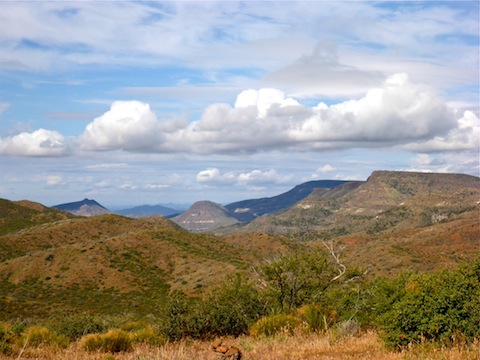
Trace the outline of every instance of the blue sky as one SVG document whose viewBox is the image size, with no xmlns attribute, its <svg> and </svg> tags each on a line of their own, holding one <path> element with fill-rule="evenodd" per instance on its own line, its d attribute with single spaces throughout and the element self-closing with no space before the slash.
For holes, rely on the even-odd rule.
<svg viewBox="0 0 480 360">
<path fill-rule="evenodd" d="M 256 2 L 217 1 L 209 2 L 54 1 L 0 2 L 0 10 L 0 197 L 13 200 L 29 199 L 49 206 L 91 197 L 110 208 L 143 204 L 188 203 L 207 199 L 224 204 L 245 199 L 277 195 L 302 182 L 319 179 L 365 180 L 374 169 L 464 173 L 479 176 L 479 1 L 371 2 L 354 1 Z"/>
</svg>

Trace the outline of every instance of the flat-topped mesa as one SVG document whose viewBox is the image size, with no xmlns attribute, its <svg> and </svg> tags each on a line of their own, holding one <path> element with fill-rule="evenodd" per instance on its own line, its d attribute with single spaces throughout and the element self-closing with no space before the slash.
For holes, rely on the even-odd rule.
<svg viewBox="0 0 480 360">
<path fill-rule="evenodd" d="M 470 175 L 463 174 L 445 173 L 418 172 L 400 171 L 385 171 L 374 171 L 367 180 L 365 184 L 375 184 L 382 183 L 388 186 L 396 189 L 401 193 L 407 196 L 426 191 L 431 192 L 449 192 L 467 189 L 480 189 L 480 178 Z"/>
</svg>

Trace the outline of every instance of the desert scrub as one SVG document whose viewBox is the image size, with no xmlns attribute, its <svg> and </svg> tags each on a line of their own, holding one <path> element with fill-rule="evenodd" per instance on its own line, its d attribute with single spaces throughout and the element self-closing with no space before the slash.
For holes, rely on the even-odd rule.
<svg viewBox="0 0 480 360">
<path fill-rule="evenodd" d="M 146 322 L 142 321 L 130 321 L 122 325 L 121 330 L 130 332 L 133 336 L 133 342 L 146 344 L 152 346 L 157 346 L 165 344 L 167 340 L 160 332 L 158 328 Z"/>
<path fill-rule="evenodd" d="M 0 354 L 9 355 L 15 350 L 15 345 L 24 329 L 25 329 L 25 325 L 22 323 L 10 323 L 4 322 L 6 323 L 0 323 Z"/>
<path fill-rule="evenodd" d="M 361 327 L 359 323 L 356 319 L 352 318 L 352 319 L 343 320 L 336 324 L 335 325 L 332 329 L 332 333 L 335 338 L 346 338 L 354 336 L 359 336 L 361 333 Z"/>
<path fill-rule="evenodd" d="M 114 353 L 130 351 L 133 349 L 134 337 L 132 333 L 119 329 L 113 329 L 104 334 L 90 334 L 86 335 L 80 339 L 80 343 L 82 348 L 88 351 L 101 351 L 105 352 Z"/>
<path fill-rule="evenodd" d="M 83 313 L 77 314 L 63 314 L 54 318 L 50 326 L 58 333 L 68 337 L 70 341 L 74 341 L 85 335 L 95 333 L 100 333 L 106 330 L 104 322 L 101 317 Z"/>
<path fill-rule="evenodd" d="M 144 327 L 136 330 L 132 332 L 133 338 L 134 343 L 139 343 L 146 344 L 152 346 L 159 346 L 164 345 L 167 341 L 165 337 L 156 329 L 151 325 L 148 325 Z"/>
<path fill-rule="evenodd" d="M 306 323 L 307 327 L 307 331 L 312 332 L 318 332 L 325 331 L 332 327 L 336 322 L 338 317 L 336 311 L 330 308 L 323 306 L 320 304 L 310 304 L 300 307 L 296 312 L 298 317 L 302 319 Z"/>
<path fill-rule="evenodd" d="M 20 347 L 43 347 L 41 346 L 56 348 L 54 349 L 59 349 L 68 347 L 69 341 L 67 337 L 63 335 L 60 335 L 55 332 L 47 327 L 43 326 L 38 326 L 37 325 L 26 328 L 19 339 L 19 343 Z"/>
<path fill-rule="evenodd" d="M 263 317 L 250 327 L 249 331 L 251 335 L 255 337 L 267 336 L 273 336 L 273 335 L 286 332 L 293 335 L 295 329 L 299 327 L 302 323 L 301 319 L 293 315 L 285 314 L 277 314 Z"/>
</svg>

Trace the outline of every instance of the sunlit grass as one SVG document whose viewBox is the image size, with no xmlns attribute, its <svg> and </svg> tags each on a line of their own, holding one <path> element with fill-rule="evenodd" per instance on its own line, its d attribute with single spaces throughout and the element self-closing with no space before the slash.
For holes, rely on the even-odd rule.
<svg viewBox="0 0 480 360">
<path fill-rule="evenodd" d="M 286 332 L 272 337 L 255 338 L 250 336 L 243 336 L 236 338 L 223 338 L 224 343 L 238 347 L 242 352 L 244 360 L 284 360 L 346 359 L 385 360 L 443 359 L 454 360 L 478 360 L 480 352 L 480 342 L 476 341 L 469 346 L 458 344 L 448 348 L 428 343 L 414 345 L 400 352 L 387 350 L 375 332 L 365 332 L 357 336 L 340 336 L 332 332 L 320 334 L 312 334 L 296 333 L 292 335 Z M 113 354 L 104 350 L 88 351 L 84 348 L 82 341 L 72 342 L 68 348 L 64 349 L 54 346 L 26 346 L 16 349 L 11 355 L 0 355 L 0 359 L 26 359 L 30 358 L 59 360 L 63 359 L 76 360 L 104 360 L 108 359 L 125 360 L 190 360 L 194 359 L 209 360 L 219 359 L 218 355 L 213 352 L 209 341 L 191 340 L 183 340 L 154 346 L 142 342 L 130 344 L 129 351 L 117 352 Z"/>
</svg>

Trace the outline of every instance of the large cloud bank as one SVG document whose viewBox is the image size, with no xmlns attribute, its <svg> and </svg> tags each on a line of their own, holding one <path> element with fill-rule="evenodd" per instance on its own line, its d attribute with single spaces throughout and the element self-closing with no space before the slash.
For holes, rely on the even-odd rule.
<svg viewBox="0 0 480 360">
<path fill-rule="evenodd" d="M 276 89 L 245 90 L 239 94 L 234 105 L 219 103 L 207 107 L 197 121 L 190 122 L 171 120 L 159 120 L 148 104 L 137 101 L 121 101 L 113 103 L 110 110 L 93 120 L 74 142 L 75 146 L 84 150 L 96 151 L 117 150 L 137 152 L 215 154 L 249 153 L 272 150 L 309 151 L 346 148 L 400 146 L 415 151 L 448 151 L 477 149 L 479 145 L 479 118 L 472 112 L 458 113 L 452 109 L 432 90 L 426 86 L 412 83 L 405 74 L 396 74 L 387 79 L 381 87 L 371 89 L 361 98 L 330 105 L 322 102 L 315 106 L 305 106 Z M 28 156 L 66 155 L 68 148 L 62 135 L 56 132 L 41 129 L 30 134 L 26 133 L 0 141 L 0 153 Z"/>
</svg>

